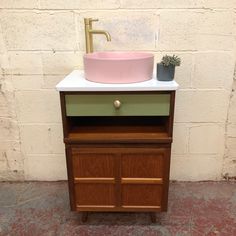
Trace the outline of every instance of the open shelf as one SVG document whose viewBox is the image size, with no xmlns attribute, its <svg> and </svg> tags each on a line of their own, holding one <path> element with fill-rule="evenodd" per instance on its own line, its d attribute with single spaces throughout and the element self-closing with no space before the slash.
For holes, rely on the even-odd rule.
<svg viewBox="0 0 236 236">
<path fill-rule="evenodd" d="M 168 117 L 127 117 L 121 116 L 123 117 L 70 117 L 69 123 L 70 125 L 68 135 L 64 140 L 67 143 L 105 143 L 103 142 L 110 143 L 116 142 L 123 143 L 146 143 L 144 142 L 153 143 L 157 142 L 160 143 L 170 143 L 172 140 L 172 138 L 168 136 L 167 127 L 168 122 Z"/>
</svg>

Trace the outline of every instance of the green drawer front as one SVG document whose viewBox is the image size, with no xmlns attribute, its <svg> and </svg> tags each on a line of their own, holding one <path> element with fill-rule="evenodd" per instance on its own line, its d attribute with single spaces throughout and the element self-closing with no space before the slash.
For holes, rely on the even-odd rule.
<svg viewBox="0 0 236 236">
<path fill-rule="evenodd" d="M 114 95 L 116 94 L 98 95 L 85 95 L 65 95 L 66 105 L 66 112 L 67 116 L 157 116 L 168 116 L 170 107 L 170 94 L 122 94 Z M 118 99 L 121 103 L 120 109 L 116 109 L 114 106 L 114 101 Z"/>
</svg>

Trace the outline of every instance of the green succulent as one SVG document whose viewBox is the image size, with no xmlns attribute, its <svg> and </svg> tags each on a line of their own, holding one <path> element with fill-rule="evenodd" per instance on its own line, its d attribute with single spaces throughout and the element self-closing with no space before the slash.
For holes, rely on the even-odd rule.
<svg viewBox="0 0 236 236">
<path fill-rule="evenodd" d="M 176 55 L 170 56 L 166 55 L 164 56 L 163 57 L 161 63 L 163 66 L 167 66 L 171 65 L 176 66 L 180 66 L 181 62 L 181 59 L 177 56 Z"/>
</svg>

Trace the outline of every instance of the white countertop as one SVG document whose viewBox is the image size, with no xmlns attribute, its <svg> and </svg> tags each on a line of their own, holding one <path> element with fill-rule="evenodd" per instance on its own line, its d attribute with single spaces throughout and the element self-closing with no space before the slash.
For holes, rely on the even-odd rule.
<svg viewBox="0 0 236 236">
<path fill-rule="evenodd" d="M 56 89 L 59 91 L 88 91 L 86 92 L 93 91 L 162 91 L 177 90 L 178 86 L 179 86 L 174 80 L 172 81 L 165 82 L 159 81 L 157 80 L 155 75 L 154 74 L 152 79 L 144 82 L 135 83 L 123 84 L 111 84 L 97 83 L 86 80 L 84 76 L 84 71 L 80 70 L 74 70 L 68 75 L 60 82 L 56 85 Z"/>
</svg>

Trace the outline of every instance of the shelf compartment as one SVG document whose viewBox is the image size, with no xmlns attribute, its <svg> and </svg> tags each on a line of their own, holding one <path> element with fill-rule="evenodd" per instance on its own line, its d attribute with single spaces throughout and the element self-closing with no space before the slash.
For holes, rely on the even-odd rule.
<svg viewBox="0 0 236 236">
<path fill-rule="evenodd" d="M 172 141 L 172 138 L 168 137 L 168 134 L 160 127 L 153 127 L 149 129 L 146 127 L 134 127 L 130 128 L 119 126 L 121 127 L 113 127 L 101 126 L 96 128 L 88 127 L 74 127 L 70 132 L 67 139 L 66 137 L 64 140 L 67 143 L 73 142 L 84 143 L 93 143 L 97 142 L 100 143 L 122 142 L 131 142 L 129 143 L 138 142 L 146 142 L 151 143 L 160 142 L 167 143 Z"/>
<path fill-rule="evenodd" d="M 70 128 L 68 134 L 68 136 L 64 138 L 65 143 L 105 143 L 103 142 L 110 143 L 118 142 L 131 143 L 147 142 L 150 143 L 170 143 L 173 139 L 168 135 L 167 128 L 167 123 L 168 117 L 109 117 L 75 117 L 70 119 Z"/>
</svg>

